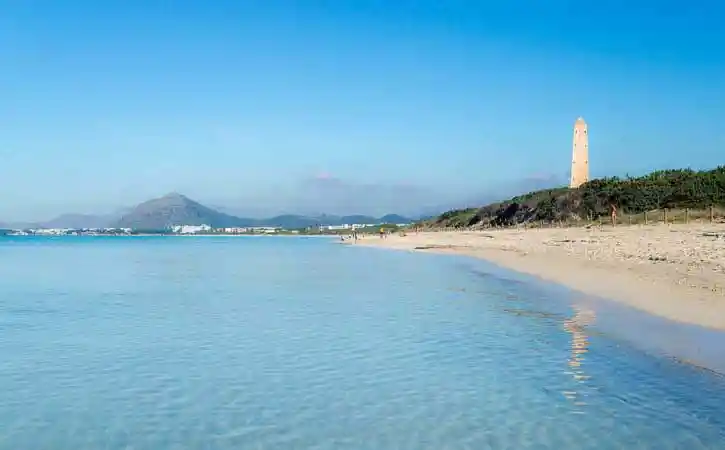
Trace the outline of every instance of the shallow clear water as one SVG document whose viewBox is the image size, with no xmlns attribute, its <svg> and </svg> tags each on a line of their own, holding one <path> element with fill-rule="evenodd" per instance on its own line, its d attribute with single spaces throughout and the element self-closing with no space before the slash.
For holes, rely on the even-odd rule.
<svg viewBox="0 0 725 450">
<path fill-rule="evenodd" d="M 398 449 L 676 449 L 725 448 L 725 383 L 721 376 L 643 350 L 633 338 L 636 323 L 628 320 L 626 333 L 618 334 L 612 312 L 564 290 L 471 259 L 341 246 L 324 238 L 20 238 L 0 239 L 0 449 Z"/>
</svg>

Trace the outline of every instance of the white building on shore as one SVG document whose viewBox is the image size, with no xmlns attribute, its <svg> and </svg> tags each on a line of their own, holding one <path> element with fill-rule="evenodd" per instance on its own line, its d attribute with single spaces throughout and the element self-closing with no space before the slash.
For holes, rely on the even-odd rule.
<svg viewBox="0 0 725 450">
<path fill-rule="evenodd" d="M 203 224 L 204 225 L 177 225 L 171 227 L 172 232 L 180 234 L 194 234 L 202 232 L 208 232 L 212 229 L 211 226 Z"/>
</svg>

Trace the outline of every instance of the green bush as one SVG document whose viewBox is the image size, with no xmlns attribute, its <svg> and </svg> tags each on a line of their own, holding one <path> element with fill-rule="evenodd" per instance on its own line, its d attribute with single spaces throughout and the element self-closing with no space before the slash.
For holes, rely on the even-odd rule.
<svg viewBox="0 0 725 450">
<path fill-rule="evenodd" d="M 508 225 L 533 221 L 551 221 L 599 217 L 609 214 L 614 204 L 622 214 L 637 214 L 662 208 L 703 210 L 713 206 L 725 206 L 725 165 L 711 170 L 697 171 L 686 169 L 656 171 L 642 177 L 611 177 L 592 180 L 574 189 L 563 187 L 532 192 L 477 209 L 473 208 L 449 211 L 423 225 L 434 227 L 459 227 L 479 224 Z"/>
</svg>

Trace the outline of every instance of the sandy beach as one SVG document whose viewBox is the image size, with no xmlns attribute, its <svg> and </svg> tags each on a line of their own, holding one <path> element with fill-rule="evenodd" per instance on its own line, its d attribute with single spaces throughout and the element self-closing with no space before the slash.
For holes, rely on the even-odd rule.
<svg viewBox="0 0 725 450">
<path fill-rule="evenodd" d="M 651 226 L 533 229 L 449 232 L 432 232 L 410 233 L 405 236 L 392 235 L 384 239 L 374 236 L 367 236 L 354 244 L 401 250 L 459 254 L 486 259 L 501 266 L 564 285 L 584 293 L 625 303 L 638 309 L 676 321 L 725 330 L 725 225 L 653 225 Z"/>
</svg>

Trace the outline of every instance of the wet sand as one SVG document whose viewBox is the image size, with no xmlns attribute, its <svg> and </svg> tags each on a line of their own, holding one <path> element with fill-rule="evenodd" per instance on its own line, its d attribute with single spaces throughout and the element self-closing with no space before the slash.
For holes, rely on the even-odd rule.
<svg viewBox="0 0 725 450">
<path fill-rule="evenodd" d="M 564 285 L 580 292 L 621 302 L 638 309 L 672 320 L 721 330 L 725 328 L 725 225 L 652 225 L 651 226 L 533 229 L 451 232 L 432 232 L 410 233 L 405 236 L 392 235 L 384 239 L 374 236 L 367 236 L 349 244 L 401 250 L 431 252 L 465 255 L 485 259 L 504 267 Z"/>
</svg>

